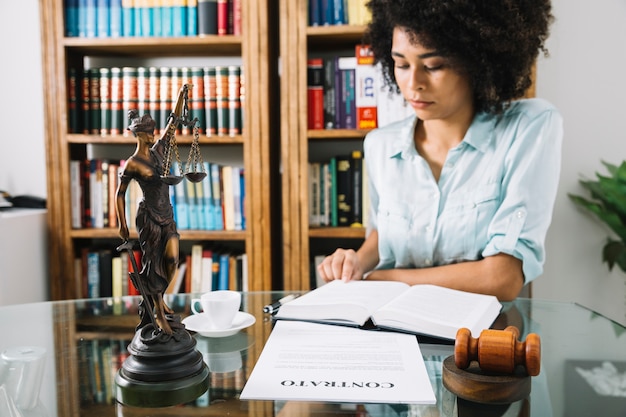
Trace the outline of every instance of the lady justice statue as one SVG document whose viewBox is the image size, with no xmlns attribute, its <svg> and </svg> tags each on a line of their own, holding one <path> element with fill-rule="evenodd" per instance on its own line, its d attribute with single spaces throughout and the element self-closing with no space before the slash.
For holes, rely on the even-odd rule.
<svg viewBox="0 0 626 417">
<path fill-rule="evenodd" d="M 116 205 L 120 236 L 125 242 L 116 249 L 128 251 L 134 268 L 130 279 L 142 297 L 139 307 L 140 322 L 137 327 L 135 335 L 128 348 L 130 355 L 125 361 L 116 378 L 116 398 L 121 403 L 135 406 L 154 407 L 174 405 L 195 399 L 208 388 L 208 371 L 201 354 L 195 349 L 196 341 L 186 330 L 180 319 L 166 303 L 163 296 L 168 285 L 176 273 L 179 256 L 179 239 L 169 195 L 170 185 L 182 181 L 183 176 L 170 175 L 170 163 L 174 152 L 179 160 L 175 136 L 176 129 L 182 124 L 193 128 L 197 119 L 188 121 L 187 108 L 189 85 L 184 85 L 180 91 L 172 113 L 160 138 L 154 142 L 155 121 L 147 113 L 140 117 L 136 109 L 129 112 L 130 125 L 128 129 L 138 138 L 135 152 L 128 158 L 121 174 L 116 199 Z M 144 195 L 137 209 L 136 223 L 142 255 L 141 270 L 134 264 L 133 243 L 129 241 L 129 232 L 126 216 L 125 195 L 131 180 L 137 180 Z M 193 156 L 193 169 L 197 165 L 196 160 L 199 156 L 198 134 L 195 128 L 195 136 L 188 162 L 188 169 Z M 191 173 L 186 177 L 194 182 L 204 178 L 203 173 Z"/>
</svg>

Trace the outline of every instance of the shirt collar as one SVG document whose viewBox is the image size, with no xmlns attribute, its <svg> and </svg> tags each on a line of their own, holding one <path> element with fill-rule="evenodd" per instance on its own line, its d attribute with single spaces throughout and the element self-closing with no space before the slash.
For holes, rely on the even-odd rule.
<svg viewBox="0 0 626 417">
<path fill-rule="evenodd" d="M 471 124 L 463 140 L 463 142 L 475 148 L 481 152 L 485 152 L 492 140 L 496 122 L 496 118 L 486 113 L 482 112 L 477 114 Z M 399 140 L 390 148 L 389 158 L 401 156 L 404 158 L 417 154 L 413 140 L 413 134 L 418 118 L 414 116 L 408 118 L 403 121 L 400 130 Z"/>
</svg>

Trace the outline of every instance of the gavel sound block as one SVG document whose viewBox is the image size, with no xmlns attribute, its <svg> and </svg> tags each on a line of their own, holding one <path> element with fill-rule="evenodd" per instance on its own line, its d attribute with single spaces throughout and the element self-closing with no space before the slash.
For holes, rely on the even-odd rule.
<svg viewBox="0 0 626 417">
<path fill-rule="evenodd" d="M 449 391 L 466 400 L 482 403 L 511 403 L 525 398 L 530 394 L 531 382 L 530 377 L 538 375 L 540 371 L 541 351 L 540 337 L 533 333 L 529 334 L 525 341 L 519 341 L 519 330 L 512 325 L 503 330 L 483 330 L 478 338 L 473 338 L 469 330 L 465 328 L 459 329 L 456 336 L 454 354 L 443 361 L 442 382 Z"/>
</svg>

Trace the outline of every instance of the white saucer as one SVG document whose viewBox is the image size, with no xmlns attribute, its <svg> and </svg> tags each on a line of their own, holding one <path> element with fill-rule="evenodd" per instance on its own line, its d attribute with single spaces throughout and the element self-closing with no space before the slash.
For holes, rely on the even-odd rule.
<svg viewBox="0 0 626 417">
<path fill-rule="evenodd" d="M 230 328 L 221 330 L 211 329 L 209 323 L 207 323 L 205 318 L 200 314 L 193 314 L 182 320 L 182 322 L 188 330 L 196 332 L 202 336 L 216 338 L 221 337 L 225 337 L 233 335 L 239 331 L 252 325 L 256 322 L 256 318 L 252 315 L 248 313 L 239 311 L 236 315 Z"/>
</svg>

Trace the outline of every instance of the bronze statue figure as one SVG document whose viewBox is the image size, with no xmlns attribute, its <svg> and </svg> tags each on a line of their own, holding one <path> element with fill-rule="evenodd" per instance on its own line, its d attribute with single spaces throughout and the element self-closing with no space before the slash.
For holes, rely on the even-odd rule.
<svg viewBox="0 0 626 417">
<path fill-rule="evenodd" d="M 174 313 L 166 304 L 163 298 L 163 294 L 176 272 L 179 259 L 179 237 L 169 196 L 169 184 L 162 180 L 162 176 L 168 176 L 170 172 L 162 172 L 169 163 L 164 164 L 170 141 L 179 123 L 188 87 L 186 84 L 180 91 L 175 107 L 159 140 L 154 140 L 155 122 L 148 113 L 140 117 L 136 110 L 130 110 L 129 115 L 131 123 L 128 129 L 137 137 L 137 147 L 134 153 L 127 159 L 120 177 L 116 200 L 116 206 L 119 223 L 119 236 L 128 243 L 129 235 L 125 211 L 125 196 L 131 179 L 137 180 L 143 192 L 143 197 L 138 207 L 136 221 L 142 255 L 142 264 L 139 279 L 146 294 L 142 294 L 144 301 L 140 313 L 141 317 L 140 328 L 151 322 L 155 316 L 158 327 L 170 336 L 173 332 L 166 315 Z"/>
</svg>

